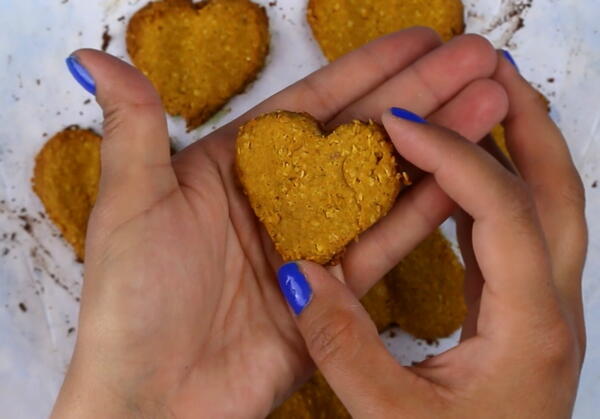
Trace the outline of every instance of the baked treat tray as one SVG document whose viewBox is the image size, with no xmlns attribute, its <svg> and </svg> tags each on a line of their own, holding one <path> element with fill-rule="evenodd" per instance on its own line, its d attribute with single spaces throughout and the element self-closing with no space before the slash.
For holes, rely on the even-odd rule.
<svg viewBox="0 0 600 419">
<path fill-rule="evenodd" d="M 43 217 L 43 207 L 32 191 L 30 182 L 36 153 L 50 136 L 68 126 L 75 124 L 101 132 L 101 113 L 91 97 L 77 86 L 66 71 L 64 60 L 73 50 L 83 47 L 106 47 L 108 52 L 127 59 L 124 39 L 127 20 L 146 1 L 130 0 L 89 0 L 84 2 L 31 0 L 0 2 L 0 24 L 4 34 L 0 41 L 0 232 L 0 404 L 5 418 L 37 418 L 47 416 L 58 391 L 75 341 L 78 303 L 82 280 L 82 265 L 76 262 L 72 251 L 49 220 Z M 600 2 L 559 2 L 548 0 L 479 0 L 465 3 L 466 31 L 483 34 L 496 45 L 510 50 L 524 75 L 548 97 L 552 106 L 551 114 L 563 129 L 586 188 L 590 234 L 590 246 L 584 281 L 588 342 L 588 351 L 575 411 L 576 418 L 592 418 L 596 412 L 595 400 L 600 396 L 600 323 L 593 320 L 600 317 L 600 138 L 600 28 Z M 226 123 L 269 96 L 320 67 L 326 63 L 305 21 L 305 0 L 253 0 L 264 5 L 270 18 L 271 48 L 266 67 L 257 80 L 207 123 L 187 134 L 184 120 L 169 117 L 170 132 L 176 147 L 181 148 Z M 457 343 L 458 333 L 433 345 L 412 339 L 409 335 L 397 330 L 383 335 L 387 344 L 402 363 L 410 363 L 445 350 Z M 443 230 L 454 241 L 453 225 L 446 223 Z"/>
</svg>

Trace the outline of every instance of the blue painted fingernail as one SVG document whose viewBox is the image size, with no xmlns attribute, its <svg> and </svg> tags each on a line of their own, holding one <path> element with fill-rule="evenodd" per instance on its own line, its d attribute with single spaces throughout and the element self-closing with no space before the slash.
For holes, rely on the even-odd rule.
<svg viewBox="0 0 600 419">
<path fill-rule="evenodd" d="M 299 315 L 310 302 L 312 297 L 312 290 L 306 278 L 299 268 L 298 264 L 293 261 L 282 266 L 278 272 L 278 280 L 281 291 L 290 306 L 296 315 Z"/>
<path fill-rule="evenodd" d="M 511 54 L 506 50 L 504 50 L 503 48 L 502 53 L 506 60 L 508 60 L 518 72 L 519 70 L 520 72 L 519 68 Z"/>
<path fill-rule="evenodd" d="M 422 124 L 426 124 L 428 122 L 427 121 L 418 115 L 405 109 L 394 107 L 393 106 L 390 110 L 391 114 L 399 118 L 401 118 L 409 121 L 418 123 Z"/>
<path fill-rule="evenodd" d="M 69 70 L 72 75 L 75 79 L 85 90 L 94 95 L 96 94 L 96 87 L 95 82 L 91 75 L 85 68 L 78 60 L 76 56 L 72 55 L 66 59 L 66 63 Z"/>
</svg>

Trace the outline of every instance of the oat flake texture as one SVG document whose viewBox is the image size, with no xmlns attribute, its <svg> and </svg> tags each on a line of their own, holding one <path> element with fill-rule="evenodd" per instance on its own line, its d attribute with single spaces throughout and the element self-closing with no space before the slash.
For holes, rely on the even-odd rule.
<svg viewBox="0 0 600 419">
<path fill-rule="evenodd" d="M 258 117 L 241 127 L 238 135 L 236 160 L 239 177 L 256 215 L 265 226 L 278 251 L 285 260 L 309 260 L 323 264 L 336 261 L 348 243 L 376 222 L 390 210 L 402 186 L 396 164 L 393 147 L 383 128 L 376 124 L 356 121 L 340 126 L 328 135 L 324 134 L 318 124 L 310 115 L 279 111 Z"/>
</svg>

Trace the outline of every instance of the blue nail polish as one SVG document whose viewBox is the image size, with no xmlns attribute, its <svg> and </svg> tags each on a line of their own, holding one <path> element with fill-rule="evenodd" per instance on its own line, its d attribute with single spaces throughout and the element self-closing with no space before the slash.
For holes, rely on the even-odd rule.
<svg viewBox="0 0 600 419">
<path fill-rule="evenodd" d="M 507 60 L 512 64 L 517 71 L 519 71 L 519 68 L 512 56 L 508 51 L 503 49 L 504 50 L 501 50 L 503 55 L 505 58 Z"/>
<path fill-rule="evenodd" d="M 289 305 L 297 316 L 298 316 L 309 303 L 312 297 L 312 290 L 306 278 L 295 262 L 291 262 L 282 266 L 278 272 L 278 280 L 280 288 Z"/>
<path fill-rule="evenodd" d="M 426 124 L 428 122 L 427 121 L 418 115 L 414 113 L 404 109 L 395 107 L 392 107 L 390 110 L 391 114 L 399 118 L 400 118 L 413 122 L 422 124 Z"/>
<path fill-rule="evenodd" d="M 75 79 L 85 90 L 94 95 L 96 94 L 96 86 L 94 80 L 88 71 L 81 65 L 76 56 L 72 55 L 66 59 L 66 63 L 69 70 L 72 75 Z"/>
</svg>

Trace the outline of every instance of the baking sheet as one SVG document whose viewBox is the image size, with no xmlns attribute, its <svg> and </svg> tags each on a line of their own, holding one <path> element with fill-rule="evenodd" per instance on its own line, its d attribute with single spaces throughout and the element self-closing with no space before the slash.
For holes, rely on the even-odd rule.
<svg viewBox="0 0 600 419">
<path fill-rule="evenodd" d="M 76 124 L 101 132 L 101 112 L 89 96 L 75 84 L 64 68 L 64 60 L 73 50 L 83 47 L 101 48 L 104 32 L 112 37 L 107 52 L 125 58 L 124 33 L 128 18 L 147 0 L 0 0 L 0 104 L 0 404 L 6 418 L 37 418 L 47 416 L 58 391 L 73 347 L 83 268 L 74 261 L 73 251 L 60 239 L 57 229 L 43 216 L 42 206 L 29 188 L 34 156 L 49 136 L 69 125 Z M 466 3 L 467 32 L 482 33 L 497 45 L 510 48 L 523 73 L 552 101 L 552 115 L 564 131 L 587 189 L 590 232 L 590 249 L 584 282 L 588 340 L 588 351 L 575 412 L 577 418 L 596 417 L 595 401 L 600 395 L 600 324 L 594 321 L 600 314 L 600 187 L 591 187 L 600 177 L 600 2 L 571 0 L 481 0 Z M 272 44 L 267 66 L 259 78 L 245 93 L 234 98 L 223 111 L 199 129 L 187 134 L 182 120 L 169 117 L 169 129 L 177 147 L 182 147 L 226 123 L 269 96 L 325 64 L 305 22 L 305 0 L 254 1 L 265 6 L 270 18 Z M 384 334 L 387 345 L 404 364 L 441 352 L 455 344 L 458 333 L 432 346 L 414 340 L 400 331 Z M 452 224 L 445 224 L 444 231 L 453 238 Z"/>
</svg>

